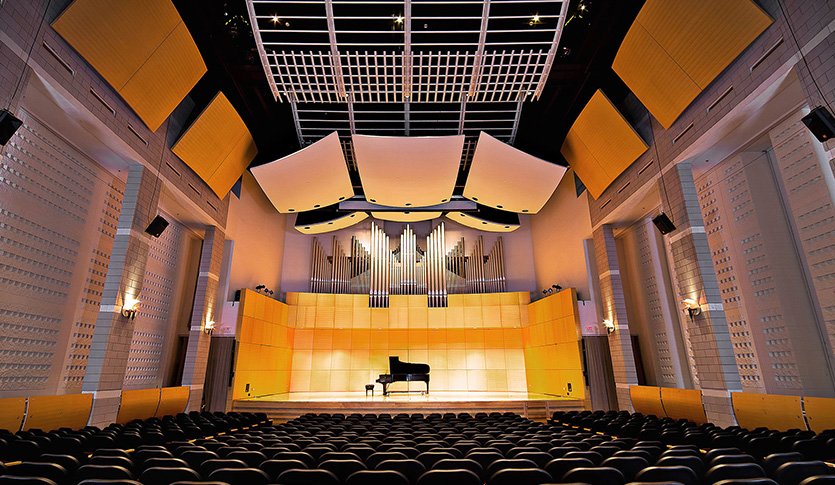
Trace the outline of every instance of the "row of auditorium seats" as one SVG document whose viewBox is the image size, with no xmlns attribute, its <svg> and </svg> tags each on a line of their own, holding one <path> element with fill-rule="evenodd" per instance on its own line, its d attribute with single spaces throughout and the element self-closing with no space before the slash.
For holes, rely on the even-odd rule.
<svg viewBox="0 0 835 485">
<path fill-rule="evenodd" d="M 115 438 L 129 434 L 143 441 L 137 446 L 102 446 L 91 438 L 105 432 L 94 430 L 17 433 L 6 435 L 5 452 L 11 452 L 24 442 L 31 442 L 25 461 L 6 465 L 0 478 L 0 485 L 163 485 L 200 483 L 225 483 L 231 485 L 303 484 L 480 485 L 575 483 L 623 485 L 627 483 L 754 484 L 817 485 L 835 483 L 835 468 L 793 447 L 809 439 L 828 444 L 835 432 L 808 435 L 809 431 L 783 432 L 722 428 L 623 412 L 581 412 L 555 413 L 547 423 L 534 422 L 511 413 L 382 415 L 364 414 L 309 414 L 283 424 L 271 424 L 264 415 L 194 413 L 107 427 Z M 708 437 L 718 434 L 737 436 L 739 446 L 717 446 L 699 436 Z M 61 439 L 74 433 L 81 446 L 67 449 Z M 759 437 L 776 437 L 772 450 L 763 449 Z"/>
</svg>

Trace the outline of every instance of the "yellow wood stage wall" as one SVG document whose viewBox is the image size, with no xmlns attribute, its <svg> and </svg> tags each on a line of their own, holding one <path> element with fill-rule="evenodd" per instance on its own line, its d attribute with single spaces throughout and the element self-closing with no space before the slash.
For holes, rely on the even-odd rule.
<svg viewBox="0 0 835 485">
<path fill-rule="evenodd" d="M 428 308 L 426 295 L 391 295 L 389 309 L 368 308 L 368 295 L 287 293 L 287 304 L 244 289 L 240 305 L 238 328 L 239 345 L 236 359 L 233 399 L 287 392 L 319 392 L 360 391 L 388 369 L 388 355 L 398 355 L 402 361 L 428 363 L 431 367 L 431 391 L 515 391 L 567 395 L 567 381 L 572 383 L 571 397 L 584 398 L 579 347 L 579 328 L 574 290 L 567 290 L 531 304 L 526 292 L 461 295 L 450 295 L 448 308 Z M 396 383 L 394 390 L 423 390 L 424 383 Z"/>
</svg>

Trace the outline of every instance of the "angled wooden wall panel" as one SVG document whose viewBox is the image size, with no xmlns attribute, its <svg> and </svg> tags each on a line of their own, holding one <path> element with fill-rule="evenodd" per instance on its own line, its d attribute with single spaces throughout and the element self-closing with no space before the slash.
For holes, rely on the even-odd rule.
<svg viewBox="0 0 835 485">
<path fill-rule="evenodd" d="M 151 130 L 155 132 L 207 70 L 197 47 L 171 0 L 124 0 L 116 2 L 108 0 L 75 0 L 52 24 L 53 28 L 118 92 Z"/>
<path fill-rule="evenodd" d="M 219 197 L 223 198 L 242 174 L 258 152 L 250 133 L 235 109 L 223 93 L 219 92 L 177 141 L 171 150 L 201 177 Z"/>
<path fill-rule="evenodd" d="M 563 154 L 583 182 L 593 197 L 597 198 L 606 188 L 648 148 L 646 144 L 603 93 L 599 89 L 593 95 L 572 126 L 561 149 Z"/>
<path fill-rule="evenodd" d="M 635 411 L 647 415 L 654 415 L 660 418 L 666 416 L 661 400 L 661 388 L 654 386 L 630 386 L 630 397 Z"/>
<path fill-rule="evenodd" d="M 661 387 L 661 400 L 666 416 L 675 419 L 686 419 L 697 424 L 703 424 L 707 422 L 701 391 L 692 389 L 665 388 Z"/>
<path fill-rule="evenodd" d="M 167 415 L 175 415 L 184 411 L 188 402 L 190 391 L 189 386 L 180 386 L 176 387 L 166 387 L 161 389 L 159 405 L 154 416 L 160 418 Z"/>
<path fill-rule="evenodd" d="M 806 424 L 804 420 L 800 396 L 794 396 L 740 392 L 735 392 L 731 394 L 734 413 L 739 425 L 750 430 L 760 427 L 784 431 L 795 428 L 800 429 L 806 429 Z"/>
<path fill-rule="evenodd" d="M 29 397 L 28 411 L 22 430 L 38 429 L 45 430 L 52 430 L 64 427 L 75 429 L 83 428 L 88 422 L 92 406 L 93 394 L 67 394 L 66 395 L 44 396 L 35 396 Z"/>
<path fill-rule="evenodd" d="M 768 15 L 750 0 L 723 0 L 685 1 L 647 0 L 624 39 L 612 65 L 614 70 L 661 124 L 667 129 L 697 96 L 705 88 L 773 22 Z"/>
<path fill-rule="evenodd" d="M 160 399 L 160 388 L 152 388 L 150 389 L 126 390 L 122 392 L 119 410 L 117 415 L 116 422 L 120 424 L 125 424 L 137 419 L 145 419 L 154 416 L 159 405 Z"/>
<path fill-rule="evenodd" d="M 821 432 L 828 429 L 835 429 L 835 398 L 805 397 L 803 399 L 809 429 L 817 433 Z"/>
<path fill-rule="evenodd" d="M 20 429 L 24 416 L 26 404 L 26 397 L 13 397 L 11 398 L 4 398 L 0 399 L 0 430 L 6 430 L 15 433 Z"/>
</svg>

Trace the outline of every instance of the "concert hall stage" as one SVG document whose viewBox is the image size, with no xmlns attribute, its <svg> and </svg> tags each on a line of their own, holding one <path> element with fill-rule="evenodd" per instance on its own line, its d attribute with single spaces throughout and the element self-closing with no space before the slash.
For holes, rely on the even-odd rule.
<svg viewBox="0 0 835 485">
<path fill-rule="evenodd" d="M 584 410 L 584 400 L 549 395 L 518 392 L 481 392 L 475 391 L 455 392 L 439 391 L 424 395 L 417 393 L 395 393 L 385 397 L 378 392 L 373 397 L 362 392 L 303 392 L 276 394 L 233 401 L 233 411 L 266 412 L 271 419 L 285 421 L 310 412 L 323 413 L 404 413 L 467 412 L 471 413 L 484 412 L 514 412 L 535 420 L 543 421 L 556 410 Z"/>
</svg>

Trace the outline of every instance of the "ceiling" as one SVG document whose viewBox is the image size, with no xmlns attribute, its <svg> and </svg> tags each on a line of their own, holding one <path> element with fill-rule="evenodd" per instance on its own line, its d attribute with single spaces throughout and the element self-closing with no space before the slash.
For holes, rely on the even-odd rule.
<svg viewBox="0 0 835 485">
<path fill-rule="evenodd" d="M 296 151 L 335 131 L 339 134 L 356 195 L 363 193 L 350 142 L 350 134 L 400 136 L 465 135 L 465 144 L 454 193 L 461 196 L 478 134 L 480 130 L 548 162 L 565 165 L 559 150 L 565 135 L 582 108 L 596 90 L 602 87 L 616 105 L 629 95 L 611 68 L 616 51 L 644 1 L 604 0 L 464 0 L 452 1 L 428 0 L 392 1 L 348 0 L 287 2 L 268 0 L 173 0 L 207 63 L 208 73 L 191 93 L 198 106 L 221 88 L 249 127 L 260 152 L 251 166 L 267 163 Z M 252 29 L 251 17 L 257 20 L 257 29 Z"/>
</svg>

